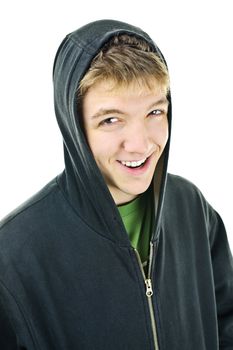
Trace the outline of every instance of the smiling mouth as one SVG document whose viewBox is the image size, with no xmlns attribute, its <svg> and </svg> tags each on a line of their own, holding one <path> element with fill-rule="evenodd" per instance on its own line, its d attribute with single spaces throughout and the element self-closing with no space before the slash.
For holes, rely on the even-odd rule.
<svg viewBox="0 0 233 350">
<path fill-rule="evenodd" d="M 148 158 L 144 158 L 144 159 L 137 161 L 119 161 L 120 163 L 128 168 L 139 168 L 143 166 Z"/>
</svg>

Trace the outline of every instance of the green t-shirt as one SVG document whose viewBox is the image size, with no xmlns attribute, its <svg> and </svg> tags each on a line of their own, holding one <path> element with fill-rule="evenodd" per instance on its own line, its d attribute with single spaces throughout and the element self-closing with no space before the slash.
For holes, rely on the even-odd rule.
<svg viewBox="0 0 233 350">
<path fill-rule="evenodd" d="M 154 206 L 153 203 L 153 199 L 150 189 L 132 201 L 126 204 L 118 206 L 118 209 L 124 224 L 130 240 L 133 247 L 137 249 L 141 258 L 144 267 L 148 259 L 150 241 L 153 224 L 153 210 Z"/>
</svg>

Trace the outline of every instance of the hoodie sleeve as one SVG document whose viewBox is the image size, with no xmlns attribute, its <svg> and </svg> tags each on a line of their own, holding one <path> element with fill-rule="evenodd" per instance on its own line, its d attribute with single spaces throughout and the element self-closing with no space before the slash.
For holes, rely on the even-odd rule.
<svg viewBox="0 0 233 350">
<path fill-rule="evenodd" d="M 8 316 L 6 312 L 2 302 L 2 297 L 0 300 L 0 349 L 11 350 L 16 350 L 20 349 L 17 345 L 17 340 L 15 334 Z"/>
<path fill-rule="evenodd" d="M 0 280 L 0 349 L 9 350 L 31 350 L 35 349 L 32 338 L 29 333 L 28 327 L 23 316 L 20 311 L 14 299 L 7 289 L 4 284 Z"/>
<path fill-rule="evenodd" d="M 219 215 L 215 212 L 214 216 L 211 221 L 210 233 L 211 255 L 212 259 L 213 271 L 215 286 L 218 322 L 219 338 L 219 348 L 222 350 L 228 350 L 233 349 L 233 260 L 228 241 L 224 225 Z"/>
</svg>

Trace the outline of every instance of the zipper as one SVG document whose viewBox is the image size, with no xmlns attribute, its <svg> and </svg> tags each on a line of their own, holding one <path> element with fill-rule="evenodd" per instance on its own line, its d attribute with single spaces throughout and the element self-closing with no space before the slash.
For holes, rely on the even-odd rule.
<svg viewBox="0 0 233 350">
<path fill-rule="evenodd" d="M 151 296 L 152 298 L 153 292 L 153 288 L 151 278 L 152 263 L 153 255 L 153 244 L 154 243 L 150 242 L 149 267 L 148 265 L 148 277 L 146 277 L 141 260 L 140 256 L 137 250 L 138 249 L 134 249 L 139 265 L 144 281 L 146 288 L 145 287 L 145 292 L 147 299 L 148 303 L 152 329 L 154 344 L 155 350 L 159 350 L 157 334 L 156 323 L 155 318 L 152 301 Z"/>
</svg>

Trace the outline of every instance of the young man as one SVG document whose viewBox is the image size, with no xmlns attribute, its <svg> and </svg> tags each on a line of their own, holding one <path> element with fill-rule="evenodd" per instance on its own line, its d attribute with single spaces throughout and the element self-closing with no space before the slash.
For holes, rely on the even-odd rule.
<svg viewBox="0 0 233 350">
<path fill-rule="evenodd" d="M 149 36 L 138 28 L 117 21 L 105 20 L 91 23 L 68 35 L 61 44 L 55 60 L 54 71 L 55 111 L 64 140 L 65 170 L 37 194 L 2 221 L 0 232 L 0 349 L 83 349 L 117 349 L 212 350 L 233 348 L 233 263 L 223 223 L 218 215 L 195 186 L 182 178 L 167 174 L 167 166 L 171 128 L 171 102 L 169 90 L 169 78 L 166 64 L 161 53 Z"/>
</svg>

